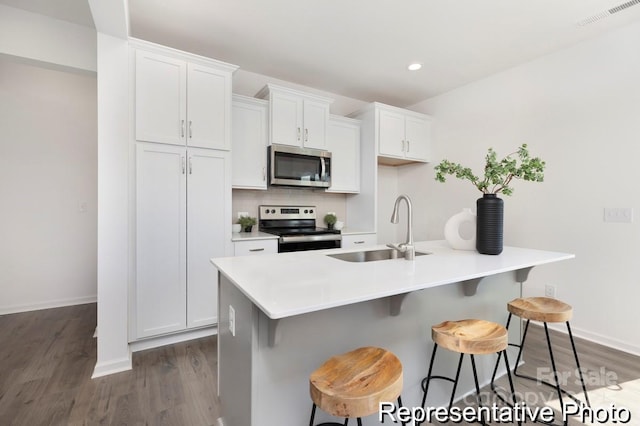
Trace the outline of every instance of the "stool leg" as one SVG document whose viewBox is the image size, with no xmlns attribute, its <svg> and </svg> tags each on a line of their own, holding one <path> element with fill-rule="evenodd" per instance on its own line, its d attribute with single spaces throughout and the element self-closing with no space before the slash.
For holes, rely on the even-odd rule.
<svg viewBox="0 0 640 426">
<path fill-rule="evenodd" d="M 461 353 L 460 356 L 456 374 L 453 386 L 453 388 L 450 400 L 449 407 L 449 411 L 451 411 L 455 397 L 455 394 L 457 387 L 462 364 L 464 356 L 464 353 Z"/>
<path fill-rule="evenodd" d="M 400 394 L 397 399 L 398 407 L 399 408 L 400 408 L 404 405 L 402 405 L 402 400 Z M 406 426 L 406 423 L 401 421 L 401 424 L 404 426 Z"/>
<path fill-rule="evenodd" d="M 548 347 L 551 363 L 552 368 L 554 375 L 555 387 L 559 398 L 560 408 L 562 411 L 563 404 L 562 395 L 562 391 L 558 377 L 558 372 L 556 366 L 550 339 L 547 323 L 543 322 Z M 564 425 L 568 424 L 565 418 Z"/>
<path fill-rule="evenodd" d="M 423 390 L 424 390 L 421 407 L 424 409 L 427 396 L 429 385 L 431 379 L 432 371 L 436 353 L 438 346 L 435 342 L 433 348 L 429 366 L 427 378 L 423 379 Z"/>
<path fill-rule="evenodd" d="M 567 320 L 566 324 L 571 344 L 579 375 L 586 403 L 588 407 L 591 407 L 590 402 L 588 396 L 586 387 L 581 368 L 579 361 L 577 352 L 572 334 L 569 322 Z"/>
<path fill-rule="evenodd" d="M 500 352 L 499 351 L 498 356 L 493 372 L 490 384 L 490 388 L 494 391 L 495 391 L 495 387 L 494 383 L 498 368 L 499 368 L 499 364 L 501 357 L 504 353 Z M 508 332 L 510 323 L 512 317 L 512 313 L 509 313 L 505 328 Z M 504 350 L 505 357 L 507 356 L 505 351 Z"/>
<path fill-rule="evenodd" d="M 530 320 L 527 320 L 526 323 L 525 328 L 521 342 L 519 346 L 519 350 L 518 354 L 514 368 L 514 372 L 513 374 L 518 377 L 520 377 L 517 372 L 518 367 L 521 359 L 524 347 L 527 334 L 530 323 Z"/>
<path fill-rule="evenodd" d="M 507 355 L 507 352 L 505 348 L 504 352 L 503 350 L 504 354 L 505 365 L 507 373 L 512 399 L 514 408 L 517 403 L 517 399 L 515 391 L 515 389 L 512 376 L 510 371 L 510 367 Z M 518 425 L 522 425 L 521 421 L 518 421 Z"/>
<path fill-rule="evenodd" d="M 313 403 L 312 409 L 309 426 L 313 426 L 314 422 L 315 415 L 316 409 L 316 405 L 317 404 Z"/>
<path fill-rule="evenodd" d="M 476 392 L 478 407 L 481 408 L 482 406 L 482 400 L 480 390 L 477 373 L 475 358 L 473 354 L 470 355 L 474 381 Z M 485 422 L 484 419 L 480 418 L 481 422 L 484 426 Z"/>
</svg>

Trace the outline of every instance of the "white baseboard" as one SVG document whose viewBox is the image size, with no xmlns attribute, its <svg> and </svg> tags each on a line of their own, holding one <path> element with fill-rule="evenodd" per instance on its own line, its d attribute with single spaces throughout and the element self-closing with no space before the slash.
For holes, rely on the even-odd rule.
<svg viewBox="0 0 640 426">
<path fill-rule="evenodd" d="M 9 314 L 33 311 L 54 308 L 93 303 L 97 303 L 97 295 L 65 299 L 52 300 L 28 304 L 3 306 L 0 306 L 0 315 L 5 315 Z"/>
<path fill-rule="evenodd" d="M 132 352 L 136 352 L 163 346 L 201 338 L 211 336 L 217 334 L 217 326 L 208 326 L 210 327 L 201 328 L 184 332 L 168 335 L 151 338 L 130 342 L 130 348 Z"/>
<path fill-rule="evenodd" d="M 598 344 L 635 355 L 640 357 L 640 347 L 636 345 L 633 345 L 611 337 L 596 333 L 572 326 L 571 330 L 574 337 L 581 338 L 592 342 Z M 562 333 L 568 334 L 565 324 L 548 324 L 549 328 Z"/>
<path fill-rule="evenodd" d="M 93 372 L 92 379 L 108 375 L 130 370 L 132 369 L 132 362 L 131 351 L 127 357 L 115 360 L 105 363 L 97 363 L 95 367 Z"/>
</svg>

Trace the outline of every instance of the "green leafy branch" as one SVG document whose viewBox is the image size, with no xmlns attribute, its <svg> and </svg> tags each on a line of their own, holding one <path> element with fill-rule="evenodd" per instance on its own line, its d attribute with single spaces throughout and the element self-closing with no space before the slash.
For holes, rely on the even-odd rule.
<svg viewBox="0 0 640 426">
<path fill-rule="evenodd" d="M 446 175 L 453 175 L 457 178 L 470 181 L 474 186 L 484 194 L 499 194 L 510 195 L 514 192 L 510 185 L 513 179 L 522 179 L 527 181 L 542 182 L 544 178 L 544 169 L 547 164 L 538 157 L 531 157 L 528 151 L 527 144 L 523 144 L 518 150 L 498 160 L 496 153 L 492 148 L 488 148 L 483 179 L 473 173 L 471 169 L 460 164 L 451 162 L 445 159 L 435 166 L 436 175 L 435 179 L 440 182 L 446 182 Z"/>
</svg>

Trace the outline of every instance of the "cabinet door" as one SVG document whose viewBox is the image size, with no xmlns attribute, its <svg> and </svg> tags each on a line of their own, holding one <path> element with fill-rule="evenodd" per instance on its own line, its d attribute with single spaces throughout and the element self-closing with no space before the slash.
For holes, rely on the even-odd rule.
<svg viewBox="0 0 640 426">
<path fill-rule="evenodd" d="M 302 146 L 302 124 L 303 102 L 300 97 L 283 93 L 272 92 L 271 96 L 271 108 L 270 112 L 271 116 L 271 143 L 295 146 Z"/>
<path fill-rule="evenodd" d="M 211 258 L 227 256 L 225 241 L 230 241 L 230 218 L 226 211 L 230 208 L 230 182 L 228 182 L 228 153 L 203 149 L 189 149 L 187 165 L 187 225 L 187 327 L 198 327 L 217 323 L 217 289 L 218 275 L 217 270 L 210 262 Z"/>
<path fill-rule="evenodd" d="M 327 129 L 329 117 L 329 106 L 327 103 L 305 99 L 303 102 L 303 146 L 309 148 L 322 149 L 326 149 Z"/>
<path fill-rule="evenodd" d="M 401 157 L 404 157 L 405 133 L 404 115 L 395 112 L 380 110 L 379 113 L 379 154 Z"/>
<path fill-rule="evenodd" d="M 267 152 L 267 127 L 268 109 L 266 101 L 260 101 L 263 103 L 251 102 L 242 100 L 233 102 L 232 125 L 232 188 L 258 189 L 267 190 L 266 174 Z"/>
<path fill-rule="evenodd" d="M 326 192 L 342 192 L 357 193 L 360 189 L 360 126 L 356 124 L 347 123 L 333 119 L 330 119 L 328 128 L 326 148 L 332 153 L 331 164 L 331 186 Z"/>
<path fill-rule="evenodd" d="M 418 117 L 406 116 L 405 123 L 406 157 L 409 158 L 420 161 L 428 161 L 430 152 L 430 121 Z"/>
<path fill-rule="evenodd" d="M 166 145 L 139 143 L 136 150 L 136 270 L 135 296 L 137 339 L 184 329 L 186 324 L 186 184 L 185 149 Z"/>
<path fill-rule="evenodd" d="M 135 117 L 136 139 L 140 141 L 156 142 L 180 145 L 185 145 L 186 123 L 186 63 L 183 61 L 143 51 L 138 49 L 136 53 L 135 88 Z"/>
<path fill-rule="evenodd" d="M 187 90 L 187 146 L 195 147 L 230 150 L 230 134 L 231 116 L 230 112 L 231 100 L 231 78 L 229 73 L 199 65 L 188 63 Z"/>
</svg>

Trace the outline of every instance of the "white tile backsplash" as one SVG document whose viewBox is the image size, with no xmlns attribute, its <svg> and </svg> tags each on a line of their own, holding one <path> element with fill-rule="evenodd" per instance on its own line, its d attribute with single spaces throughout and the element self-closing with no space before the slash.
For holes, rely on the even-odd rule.
<svg viewBox="0 0 640 426">
<path fill-rule="evenodd" d="M 286 188 L 275 188 L 271 187 L 266 191 L 254 190 L 234 189 L 232 193 L 232 217 L 237 217 L 237 211 L 247 212 L 252 216 L 258 218 L 258 205 L 307 205 L 316 206 L 317 212 L 317 222 L 319 226 L 324 226 L 323 217 L 328 212 L 335 212 L 339 220 L 345 221 L 346 217 L 346 194 L 341 194 L 327 193 L 323 191 L 306 189 Z"/>
</svg>

